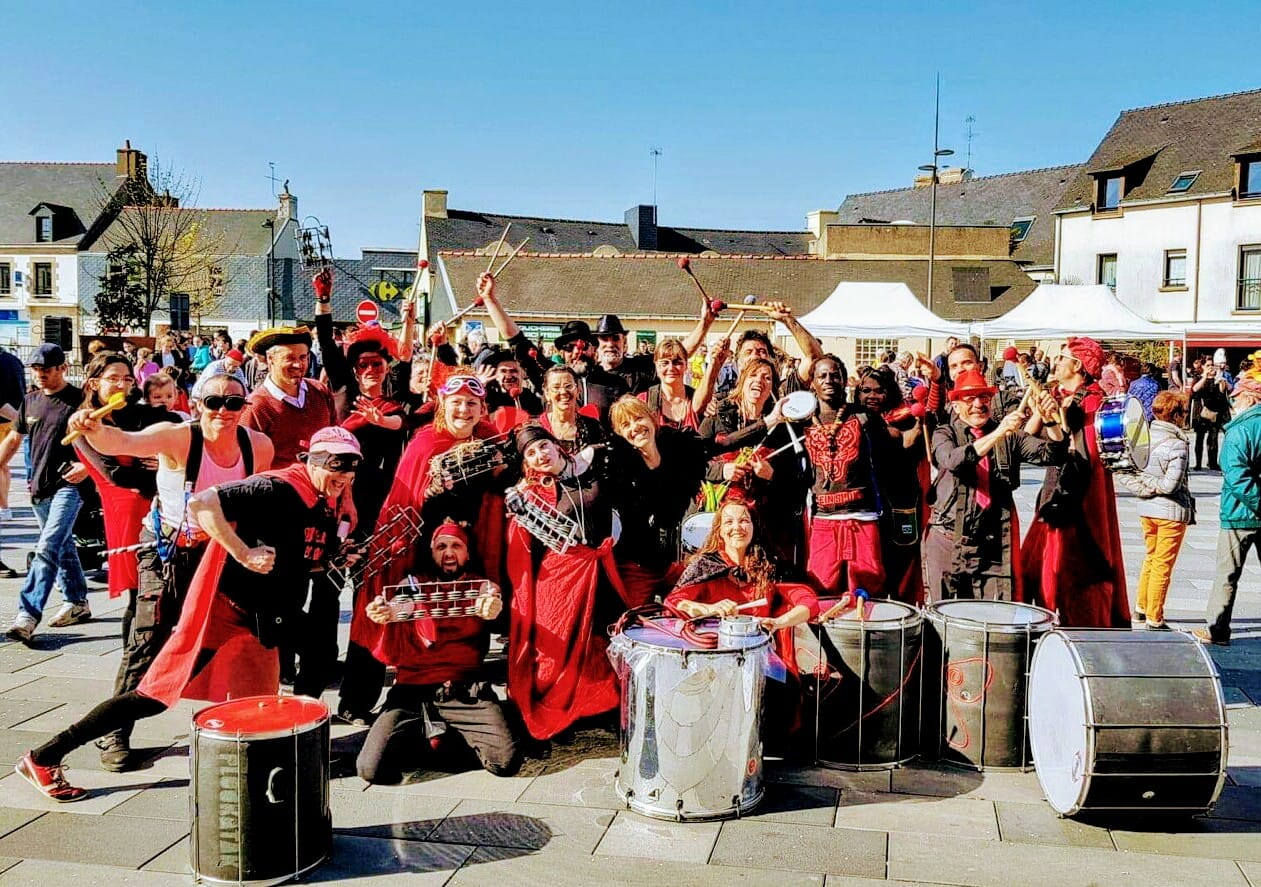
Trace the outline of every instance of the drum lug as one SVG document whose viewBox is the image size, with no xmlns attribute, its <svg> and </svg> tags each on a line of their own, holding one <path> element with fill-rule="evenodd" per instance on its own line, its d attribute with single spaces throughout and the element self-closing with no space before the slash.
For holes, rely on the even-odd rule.
<svg viewBox="0 0 1261 887">
<path fill-rule="evenodd" d="M 742 814 L 741 797 L 740 795 L 733 795 L 732 802 L 735 812 L 736 818 L 741 818 Z"/>
<path fill-rule="evenodd" d="M 683 814 L 684 802 L 681 798 L 676 800 L 676 810 L 675 814 L 676 822 L 683 822 L 684 820 Z"/>
</svg>

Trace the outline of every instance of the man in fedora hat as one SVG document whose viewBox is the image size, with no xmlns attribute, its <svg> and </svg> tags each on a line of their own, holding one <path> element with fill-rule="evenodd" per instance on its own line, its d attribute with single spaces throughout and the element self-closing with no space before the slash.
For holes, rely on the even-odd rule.
<svg viewBox="0 0 1261 887">
<path fill-rule="evenodd" d="M 656 373 L 654 356 L 650 348 L 647 352 L 627 355 L 628 332 L 616 314 L 605 314 L 599 318 L 594 333 L 596 340 L 596 358 L 604 370 L 621 378 L 631 393 L 637 395 L 652 388 L 658 381 Z M 689 357 L 703 341 L 715 318 L 714 314 L 707 302 L 698 323 L 681 341 Z"/>
<path fill-rule="evenodd" d="M 993 600 L 1020 600 L 1020 533 L 1012 492 L 1020 486 L 1019 465 L 1023 462 L 1042 465 L 1062 463 L 1065 452 L 1063 428 L 1053 423 L 1057 405 L 1051 395 L 1044 390 L 1034 404 L 1035 412 L 1047 422 L 1044 439 L 1024 432 L 1024 410 L 1015 410 L 998 420 L 993 414 L 997 389 L 987 384 L 978 369 L 960 371 L 948 396 L 953 409 L 953 420 L 936 428 L 931 442 L 938 473 L 934 486 L 934 509 L 923 547 L 929 599 L 970 598 Z"/>
</svg>

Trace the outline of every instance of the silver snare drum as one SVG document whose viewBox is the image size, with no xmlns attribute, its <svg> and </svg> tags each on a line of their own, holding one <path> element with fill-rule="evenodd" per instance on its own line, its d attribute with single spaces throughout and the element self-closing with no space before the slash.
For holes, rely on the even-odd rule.
<svg viewBox="0 0 1261 887">
<path fill-rule="evenodd" d="M 661 617 L 626 629 L 612 638 L 609 651 L 622 682 L 621 763 L 614 787 L 629 809 L 648 816 L 679 821 L 721 819 L 749 812 L 763 797 L 763 765 L 760 732 L 766 666 L 772 639 L 763 632 L 747 636 L 723 631 L 719 649 L 700 649 L 667 630 L 678 626 L 678 619 Z"/>
</svg>

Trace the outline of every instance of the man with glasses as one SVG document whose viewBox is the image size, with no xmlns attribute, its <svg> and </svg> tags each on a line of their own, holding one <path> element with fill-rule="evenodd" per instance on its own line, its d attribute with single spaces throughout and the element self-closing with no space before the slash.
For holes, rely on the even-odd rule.
<svg viewBox="0 0 1261 887">
<path fill-rule="evenodd" d="M 1261 369 L 1249 368 L 1241 373 L 1231 392 L 1232 420 L 1225 425 L 1220 454 L 1222 480 L 1216 578 L 1208 602 L 1206 614 L 1207 627 L 1194 629 L 1192 635 L 1203 643 L 1229 646 L 1231 637 L 1231 621 L 1240 578 L 1249 549 L 1256 547 L 1261 553 L 1261 408 Z"/>
<path fill-rule="evenodd" d="M 1020 486 L 1019 464 L 1053 465 L 1064 460 L 1064 430 L 1054 423 L 1056 401 L 1044 390 L 1033 407 L 1048 423 L 1045 440 L 1022 430 L 1027 417 L 1018 409 L 997 420 L 993 412 L 997 390 L 987 384 L 979 371 L 970 368 L 957 374 L 948 398 L 954 409 L 954 420 L 935 429 L 931 444 L 938 472 L 934 487 L 934 507 L 923 547 L 929 601 L 957 598 L 996 600 L 1022 600 L 1018 590 L 1020 571 L 1020 532 L 1012 492 Z"/>
<path fill-rule="evenodd" d="M 7 466 L 24 438 L 29 434 L 28 488 L 40 530 L 34 549 L 34 560 L 22 587 L 17 614 L 6 635 L 13 640 L 29 642 L 41 618 L 55 582 L 60 588 L 66 603 L 50 623 L 53 628 L 90 620 L 87 583 L 75 545 L 73 529 L 83 501 L 77 486 L 88 478 L 88 471 L 77 459 L 71 446 L 63 443 L 69 419 L 83 401 L 83 390 L 66 382 L 66 356 L 60 347 L 49 342 L 39 346 L 28 361 L 35 387 L 25 395 L 15 423 L 0 445 L 0 466 Z"/>
<path fill-rule="evenodd" d="M 78 801 L 88 793 L 66 781 L 61 760 L 70 752 L 95 739 L 167 710 L 182 696 L 214 700 L 275 693 L 279 690 L 279 663 L 274 649 L 300 627 L 299 608 L 305 595 L 308 567 L 321 567 L 338 547 L 336 504 L 349 487 L 361 458 L 359 444 L 351 433 L 337 426 L 317 430 L 297 463 L 244 480 L 215 485 L 190 497 L 187 511 L 211 540 L 189 592 L 180 622 L 136 689 L 110 698 L 52 739 L 22 756 L 14 770 L 48 798 L 59 802 Z"/>
<path fill-rule="evenodd" d="M 272 465 L 272 442 L 262 433 L 241 427 L 239 420 L 247 399 L 244 384 L 234 376 L 220 375 L 202 381 L 193 404 L 196 423 L 160 424 L 129 432 L 92 418 L 88 409 L 72 415 L 68 428 L 80 432 L 93 449 L 106 456 L 124 455 L 157 461 L 157 511 L 141 532 L 140 541 L 149 546 L 138 553 L 138 586 L 135 613 L 128 630 L 114 688 L 115 696 L 135 689 L 179 621 L 188 589 L 210 538 L 188 507 L 192 495 L 215 486 L 244 479 Z M 102 767 L 118 773 L 134 766 L 129 745 L 130 728 L 124 728 L 100 741 Z"/>
</svg>

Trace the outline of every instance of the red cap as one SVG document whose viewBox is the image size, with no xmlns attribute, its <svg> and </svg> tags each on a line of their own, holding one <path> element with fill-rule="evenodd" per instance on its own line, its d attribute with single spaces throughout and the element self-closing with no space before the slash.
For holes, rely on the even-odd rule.
<svg viewBox="0 0 1261 887">
<path fill-rule="evenodd" d="M 1018 350 L 1013 346 L 1009 346 L 1004 351 L 1002 356 L 1004 361 L 1016 361 L 1018 358 Z"/>
<path fill-rule="evenodd" d="M 439 538 L 444 536 L 456 538 L 462 541 L 467 545 L 468 541 L 468 536 L 465 528 L 450 518 L 447 518 L 437 527 L 431 539 L 435 541 Z"/>
<path fill-rule="evenodd" d="M 244 363 L 245 357 L 239 349 L 233 348 L 226 352 L 226 357 L 240 363 Z"/>
</svg>

